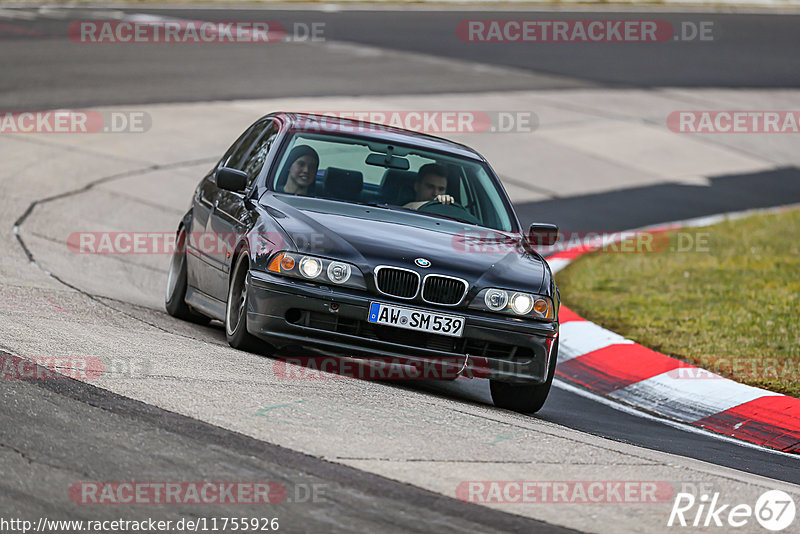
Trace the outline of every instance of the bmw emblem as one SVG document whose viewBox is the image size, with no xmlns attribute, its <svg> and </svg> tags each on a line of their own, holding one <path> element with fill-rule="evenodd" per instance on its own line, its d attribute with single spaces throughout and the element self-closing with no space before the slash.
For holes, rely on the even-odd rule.
<svg viewBox="0 0 800 534">
<path fill-rule="evenodd" d="M 415 259 L 415 264 L 420 267 L 423 268 L 427 268 L 431 266 L 431 262 L 428 260 L 424 258 L 419 258 Z"/>
</svg>

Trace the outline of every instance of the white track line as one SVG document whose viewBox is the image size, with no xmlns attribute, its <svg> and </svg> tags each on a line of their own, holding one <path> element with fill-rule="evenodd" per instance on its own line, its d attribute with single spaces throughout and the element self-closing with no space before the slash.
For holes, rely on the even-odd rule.
<svg viewBox="0 0 800 534">
<path fill-rule="evenodd" d="M 6 19 L 10 19 L 33 20 L 37 18 L 37 14 L 27 10 L 7 9 L 0 8 L 0 18 Z"/>
<path fill-rule="evenodd" d="M 647 410 L 655 411 L 670 418 L 688 422 L 694 422 L 763 397 L 781 395 L 777 393 L 750 386 L 709 373 L 697 375 L 684 373 L 680 368 L 645 379 L 609 393 L 608 396 Z"/>
<path fill-rule="evenodd" d="M 612 345 L 627 344 L 633 344 L 632 340 L 627 339 L 590 321 L 569 321 L 560 326 L 560 332 L 561 338 L 559 352 L 559 361 L 565 361 Z"/>
</svg>

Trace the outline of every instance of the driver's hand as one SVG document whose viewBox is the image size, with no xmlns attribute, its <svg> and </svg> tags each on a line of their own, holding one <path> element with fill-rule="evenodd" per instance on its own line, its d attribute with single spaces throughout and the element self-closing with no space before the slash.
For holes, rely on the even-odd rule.
<svg viewBox="0 0 800 534">
<path fill-rule="evenodd" d="M 434 199 L 434 200 L 446 205 L 453 204 L 454 202 L 454 198 L 449 195 L 443 194 L 441 195 L 437 195 Z"/>
</svg>

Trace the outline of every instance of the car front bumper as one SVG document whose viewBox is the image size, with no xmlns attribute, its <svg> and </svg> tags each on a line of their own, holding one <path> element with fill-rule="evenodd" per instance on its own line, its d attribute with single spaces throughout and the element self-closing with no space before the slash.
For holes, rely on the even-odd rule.
<svg viewBox="0 0 800 534">
<path fill-rule="evenodd" d="M 248 303 L 247 318 L 248 332 L 280 350 L 301 350 L 307 355 L 400 360 L 417 363 L 445 362 L 461 367 L 462 376 L 486 377 L 506 382 L 537 384 L 546 382 L 553 342 L 558 333 L 558 324 L 492 316 L 465 309 L 440 308 L 412 302 L 401 302 L 355 290 L 315 284 L 252 270 L 247 279 Z M 462 338 L 453 338 L 366 323 L 370 302 L 381 302 L 463 317 L 466 321 Z"/>
</svg>

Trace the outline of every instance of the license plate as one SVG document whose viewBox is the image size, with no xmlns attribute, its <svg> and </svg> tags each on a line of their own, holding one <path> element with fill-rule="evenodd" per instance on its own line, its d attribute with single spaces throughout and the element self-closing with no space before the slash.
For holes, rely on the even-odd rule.
<svg viewBox="0 0 800 534">
<path fill-rule="evenodd" d="M 439 334 L 455 337 L 462 337 L 465 321 L 463 317 L 455 316 L 396 306 L 382 303 L 371 302 L 367 321 L 371 323 L 391 326 L 413 330 Z"/>
</svg>

